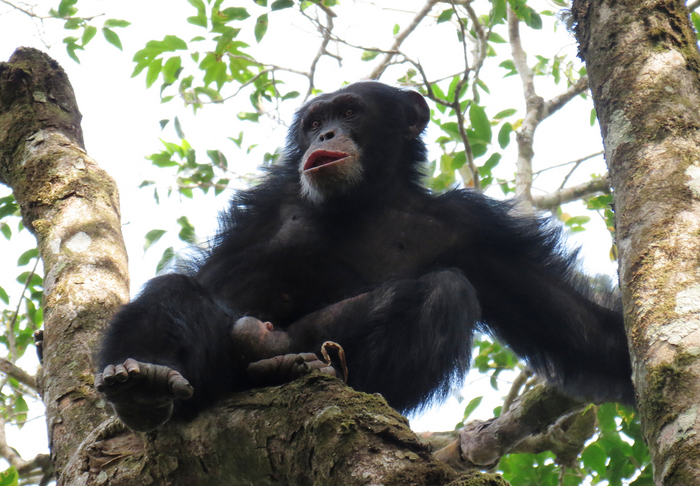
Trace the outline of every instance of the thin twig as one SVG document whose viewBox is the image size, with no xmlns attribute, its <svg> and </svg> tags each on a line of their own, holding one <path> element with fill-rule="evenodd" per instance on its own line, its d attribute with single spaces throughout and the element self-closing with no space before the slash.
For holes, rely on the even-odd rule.
<svg viewBox="0 0 700 486">
<path fill-rule="evenodd" d="M 604 151 L 600 151 L 593 154 L 588 155 L 579 159 L 547 167 L 533 173 L 535 175 L 539 175 L 547 171 L 558 168 L 564 167 L 568 165 L 575 164 L 579 164 L 586 161 L 604 154 Z"/>
<path fill-rule="evenodd" d="M 428 0 L 426 3 L 416 15 L 408 26 L 397 34 L 391 49 L 382 60 L 372 71 L 367 77 L 367 79 L 379 79 L 395 56 L 394 52 L 398 52 L 401 45 L 410 34 L 417 28 L 420 23 L 430 12 L 438 0 Z"/>
</svg>

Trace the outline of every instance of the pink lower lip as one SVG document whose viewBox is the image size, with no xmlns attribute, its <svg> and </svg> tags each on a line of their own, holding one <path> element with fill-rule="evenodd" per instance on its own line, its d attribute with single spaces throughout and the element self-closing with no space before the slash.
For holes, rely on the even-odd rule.
<svg viewBox="0 0 700 486">
<path fill-rule="evenodd" d="M 310 154 L 305 163 L 303 168 L 305 171 L 314 169 L 332 164 L 341 160 L 349 156 L 349 154 L 342 152 L 338 152 L 323 150 L 316 150 Z M 319 158 L 326 158 L 330 160 L 319 165 L 315 165 Z"/>
</svg>

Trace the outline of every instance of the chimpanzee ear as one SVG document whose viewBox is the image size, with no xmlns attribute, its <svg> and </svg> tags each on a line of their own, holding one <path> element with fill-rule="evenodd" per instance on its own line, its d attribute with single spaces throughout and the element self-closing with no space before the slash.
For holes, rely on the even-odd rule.
<svg viewBox="0 0 700 486">
<path fill-rule="evenodd" d="M 414 139 L 421 135 L 430 120 L 430 110 L 423 96 L 419 93 L 415 91 L 406 91 L 407 101 L 407 112 L 408 126 L 406 136 L 407 139 Z"/>
</svg>

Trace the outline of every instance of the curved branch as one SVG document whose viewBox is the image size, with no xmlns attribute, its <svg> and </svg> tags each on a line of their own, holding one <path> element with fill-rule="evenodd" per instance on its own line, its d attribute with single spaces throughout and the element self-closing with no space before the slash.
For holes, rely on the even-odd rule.
<svg viewBox="0 0 700 486">
<path fill-rule="evenodd" d="M 605 173 L 603 176 L 581 184 L 552 192 L 543 196 L 537 196 L 533 197 L 533 205 L 539 209 L 553 210 L 560 205 L 600 193 L 610 194 L 610 182 L 608 173 Z"/>
</svg>

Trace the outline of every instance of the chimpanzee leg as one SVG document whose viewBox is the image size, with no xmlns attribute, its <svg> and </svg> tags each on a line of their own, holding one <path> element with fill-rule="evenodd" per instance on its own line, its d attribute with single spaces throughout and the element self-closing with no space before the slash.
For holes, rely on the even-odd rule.
<svg viewBox="0 0 700 486">
<path fill-rule="evenodd" d="M 152 279 L 138 298 L 123 308 L 113 319 L 104 339 L 99 357 L 99 373 L 96 377 L 96 387 L 108 397 L 124 422 L 135 430 L 150 430 L 167 421 L 173 410 L 173 401 L 176 413 L 185 418 L 193 417 L 201 408 L 234 389 L 244 375 L 246 363 L 237 358 L 242 356 L 236 342 L 228 336 L 236 316 L 210 296 L 197 281 L 185 275 L 171 274 Z"/>
<path fill-rule="evenodd" d="M 400 410 L 411 410 L 432 398 L 444 397 L 455 382 L 459 382 L 467 372 L 470 363 L 471 339 L 480 311 L 474 288 L 458 270 L 447 270 L 428 274 L 416 280 L 400 280 L 387 283 L 372 291 L 334 305 L 305 317 L 287 328 L 294 348 L 300 351 L 316 350 L 322 342 L 328 340 L 337 342 L 344 348 L 348 369 L 348 384 L 362 391 L 381 393 L 392 406 Z"/>
</svg>

